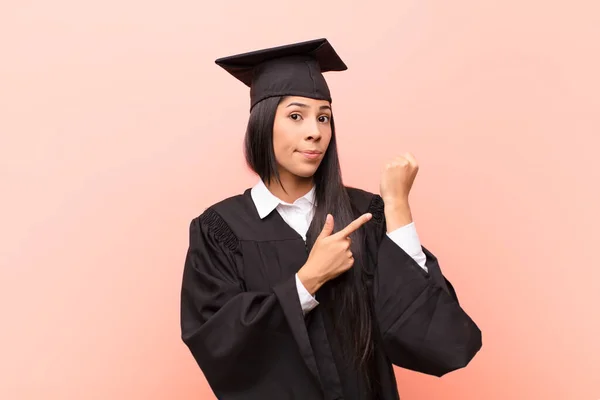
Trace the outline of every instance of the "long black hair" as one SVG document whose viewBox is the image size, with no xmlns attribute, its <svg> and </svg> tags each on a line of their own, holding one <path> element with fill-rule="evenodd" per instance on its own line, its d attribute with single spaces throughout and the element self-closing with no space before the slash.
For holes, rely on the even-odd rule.
<svg viewBox="0 0 600 400">
<path fill-rule="evenodd" d="M 365 282 L 362 268 L 364 252 L 364 238 L 360 229 L 351 235 L 352 241 L 351 248 L 355 261 L 354 266 L 327 284 L 331 300 L 325 305 L 333 319 L 334 326 L 342 345 L 349 345 L 353 351 L 344 353 L 346 361 L 352 363 L 358 372 L 364 377 L 370 399 L 378 398 L 378 373 L 375 360 L 374 341 L 375 330 L 371 299 Z M 323 228 L 328 212 L 334 216 L 334 233 L 346 226 L 357 217 L 343 182 L 337 148 L 333 116 L 330 121 L 332 132 L 331 140 L 321 163 L 314 176 L 316 208 L 307 236 L 307 244 L 312 245 Z M 277 108 L 283 97 L 270 97 L 256 104 L 251 111 L 245 138 L 245 155 L 247 164 L 267 184 L 274 182 L 280 183 L 277 164 L 273 146 L 273 129 Z"/>
</svg>

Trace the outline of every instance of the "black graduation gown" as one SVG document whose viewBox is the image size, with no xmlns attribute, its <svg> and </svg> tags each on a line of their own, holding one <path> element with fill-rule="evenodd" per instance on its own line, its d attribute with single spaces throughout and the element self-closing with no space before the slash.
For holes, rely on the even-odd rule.
<svg viewBox="0 0 600 400">
<path fill-rule="evenodd" d="M 365 400 L 355 376 L 340 361 L 341 348 L 335 340 L 322 306 L 318 306 L 305 317 L 302 311 L 295 282 L 295 274 L 306 261 L 309 252 L 302 237 L 287 224 L 275 210 L 261 221 L 250 195 L 250 189 L 242 194 L 222 201 L 212 206 L 191 222 L 189 247 L 184 268 L 181 297 L 181 320 L 182 338 L 200 367 L 213 391 L 220 400 L 325 399 Z M 386 235 L 383 201 L 380 196 L 357 189 L 347 188 L 353 205 L 359 213 L 371 212 L 374 218 L 364 226 L 368 259 L 372 260 L 370 280 L 378 331 L 375 345 L 383 400 L 399 399 L 392 364 L 437 377 L 466 366 L 482 346 L 480 329 L 460 306 L 453 288 L 442 274 L 435 256 L 426 249 L 428 273 Z"/>
</svg>

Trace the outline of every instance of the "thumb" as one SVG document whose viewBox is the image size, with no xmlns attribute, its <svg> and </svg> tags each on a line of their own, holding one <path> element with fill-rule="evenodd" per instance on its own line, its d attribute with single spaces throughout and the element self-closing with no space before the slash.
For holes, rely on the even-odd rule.
<svg viewBox="0 0 600 400">
<path fill-rule="evenodd" d="M 319 235 L 318 239 L 321 239 L 326 237 L 332 234 L 334 228 L 334 224 L 333 217 L 331 214 L 327 214 L 326 220 L 323 228 L 320 234 Z"/>
</svg>

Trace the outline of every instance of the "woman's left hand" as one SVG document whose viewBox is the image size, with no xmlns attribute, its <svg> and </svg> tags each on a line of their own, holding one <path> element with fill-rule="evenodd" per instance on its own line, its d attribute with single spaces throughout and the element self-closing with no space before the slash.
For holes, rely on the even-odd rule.
<svg viewBox="0 0 600 400">
<path fill-rule="evenodd" d="M 409 194 L 419 169 L 416 159 L 411 153 L 405 153 L 399 156 L 387 163 L 382 175 L 380 185 L 380 190 L 381 196 L 386 204 L 408 204 Z"/>
<path fill-rule="evenodd" d="M 380 191 L 384 204 L 387 231 L 391 232 L 397 229 L 413 222 L 412 215 L 409 203 L 409 194 L 418 171 L 418 165 L 413 155 L 409 153 L 405 153 L 387 164 L 383 172 L 380 184 Z"/>
</svg>

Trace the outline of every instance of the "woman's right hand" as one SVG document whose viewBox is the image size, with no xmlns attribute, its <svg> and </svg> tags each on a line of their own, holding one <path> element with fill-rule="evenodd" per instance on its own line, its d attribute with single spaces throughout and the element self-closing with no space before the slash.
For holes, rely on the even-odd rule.
<svg viewBox="0 0 600 400">
<path fill-rule="evenodd" d="M 372 218 L 372 214 L 366 213 L 359 217 L 337 233 L 332 234 L 334 227 L 333 215 L 328 214 L 324 226 L 315 243 L 304 266 L 298 272 L 298 277 L 306 289 L 312 296 L 326 282 L 338 276 L 352 267 L 354 263 L 354 259 L 350 248 L 351 240 L 349 236 Z"/>
</svg>

